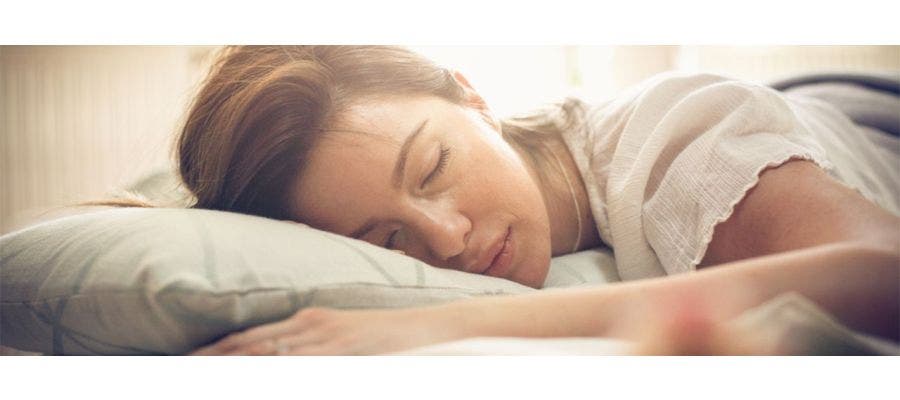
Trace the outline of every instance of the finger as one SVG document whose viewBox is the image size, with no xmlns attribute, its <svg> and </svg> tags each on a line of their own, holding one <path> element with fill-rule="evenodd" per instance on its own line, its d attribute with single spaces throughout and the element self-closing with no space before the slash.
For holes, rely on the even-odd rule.
<svg viewBox="0 0 900 400">
<path fill-rule="evenodd" d="M 239 347 L 228 350 L 225 355 L 235 356 L 242 355 L 290 355 L 297 349 L 301 349 L 305 347 L 316 346 L 320 345 L 324 341 L 317 335 L 305 334 L 303 335 L 294 335 L 275 338 L 270 338 Z"/>
<path fill-rule="evenodd" d="M 223 346 L 222 347 L 222 343 L 227 337 L 215 342 L 194 350 L 187 355 L 192 356 L 218 356 L 225 355 L 228 349 Z"/>
<path fill-rule="evenodd" d="M 326 344 L 308 344 L 290 348 L 292 349 L 283 355 L 296 356 L 326 356 L 347 355 L 347 353 L 340 351 L 332 345 Z"/>
<path fill-rule="evenodd" d="M 247 347 L 256 343 L 272 339 L 283 336 L 300 333 L 304 327 L 300 320 L 293 318 L 289 318 L 278 322 L 258 326 L 241 332 L 232 334 L 210 346 L 209 352 L 216 353 L 232 353 L 235 349 Z"/>
<path fill-rule="evenodd" d="M 239 347 L 228 351 L 225 355 L 230 356 L 267 356 L 276 355 L 282 347 L 279 343 L 279 339 L 268 339 L 249 344 L 245 346 Z"/>
<path fill-rule="evenodd" d="M 321 333 L 307 331 L 302 333 L 302 334 L 283 337 L 276 339 L 276 354 L 281 355 L 288 355 L 292 354 L 294 349 L 320 345 L 328 341 Z"/>
<path fill-rule="evenodd" d="M 224 353 L 219 350 L 215 345 L 209 345 L 196 350 L 187 354 L 190 356 L 210 356 L 223 355 Z"/>
</svg>

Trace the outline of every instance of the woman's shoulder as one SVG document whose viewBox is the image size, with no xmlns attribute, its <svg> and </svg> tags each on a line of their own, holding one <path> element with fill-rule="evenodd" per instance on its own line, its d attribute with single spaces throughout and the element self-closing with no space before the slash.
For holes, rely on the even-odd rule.
<svg viewBox="0 0 900 400">
<path fill-rule="evenodd" d="M 747 84 L 753 84 L 748 81 L 744 81 L 727 75 L 710 72 L 698 72 L 688 71 L 672 70 L 659 73 L 651 76 L 634 86 L 644 90 L 661 87 L 700 87 L 719 83 L 728 82 Z"/>
<path fill-rule="evenodd" d="M 550 104 L 543 110 L 545 115 L 553 116 L 579 114 L 583 115 L 616 109 L 628 108 L 628 105 L 637 101 L 660 98 L 675 98 L 685 96 L 707 87 L 724 85 L 739 88 L 763 88 L 764 86 L 751 82 L 745 81 L 714 73 L 706 73 L 679 71 L 674 70 L 655 74 L 610 96 L 577 94 L 570 95 Z"/>
<path fill-rule="evenodd" d="M 702 96 L 715 94 L 719 95 L 740 94 L 762 91 L 772 93 L 776 91 L 761 84 L 714 73 L 702 73 L 678 71 L 670 71 L 655 75 L 624 91 L 617 98 L 624 102 L 643 101 L 674 103 L 688 96 Z"/>
<path fill-rule="evenodd" d="M 653 76 L 620 92 L 613 97 L 599 101 L 588 100 L 583 97 L 569 97 L 557 104 L 556 112 L 547 114 L 554 116 L 556 121 L 564 121 L 569 123 L 555 125 L 563 127 L 564 136 L 586 137 L 579 142 L 594 143 L 601 146 L 611 146 L 617 143 L 626 126 L 632 126 L 631 131 L 641 135 L 667 118 L 696 120 L 698 116 L 711 117 L 719 114 L 707 112 L 712 108 L 721 111 L 741 105 L 745 112 L 785 115 L 788 109 L 782 96 L 774 90 L 762 85 L 714 73 L 700 73 L 680 71 L 667 71 Z"/>
<path fill-rule="evenodd" d="M 759 83 L 739 79 L 714 73 L 703 73 L 679 71 L 668 71 L 653 76 L 620 92 L 609 100 L 590 104 L 581 102 L 592 124 L 609 129 L 635 117 L 639 117 L 641 121 L 655 121 L 678 109 L 677 115 L 691 117 L 715 104 L 744 104 L 749 107 L 769 109 L 773 107 L 783 109 L 786 102 L 783 96 L 775 90 Z M 690 106 L 696 104 L 704 105 L 699 109 Z"/>
</svg>

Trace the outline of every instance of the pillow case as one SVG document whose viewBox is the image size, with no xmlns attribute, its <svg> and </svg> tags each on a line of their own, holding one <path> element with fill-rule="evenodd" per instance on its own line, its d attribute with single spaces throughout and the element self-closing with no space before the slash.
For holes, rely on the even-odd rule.
<svg viewBox="0 0 900 400">
<path fill-rule="evenodd" d="M 384 308 L 416 306 L 477 296 L 524 293 L 536 290 L 508 280 L 431 267 L 415 259 L 361 241 L 319 231 L 298 223 L 210 210 L 163 208 L 131 208 L 100 211 L 54 220 L 0 237 L 0 345 L 48 354 L 86 355 L 91 354 L 182 354 L 233 331 L 285 318 L 304 307 L 317 306 L 339 308 Z M 618 281 L 610 250 L 600 249 L 554 259 L 545 288 Z"/>
</svg>

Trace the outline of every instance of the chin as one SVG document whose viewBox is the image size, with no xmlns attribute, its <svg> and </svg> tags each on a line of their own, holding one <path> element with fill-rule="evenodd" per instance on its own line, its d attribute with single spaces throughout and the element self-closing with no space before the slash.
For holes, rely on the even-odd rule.
<svg viewBox="0 0 900 400">
<path fill-rule="evenodd" d="M 519 267 L 512 274 L 511 279 L 521 284 L 538 289 L 542 288 L 548 274 L 551 260 L 551 249 L 549 243 L 549 238 L 545 241 L 541 241 L 530 247 L 530 251 L 523 252 Z"/>
<path fill-rule="evenodd" d="M 532 263 L 521 265 L 518 271 L 519 273 L 513 275 L 510 279 L 518 283 L 537 289 L 542 288 L 549 272 L 550 260 L 549 252 L 543 257 L 535 257 L 536 259 L 528 260 Z"/>
</svg>

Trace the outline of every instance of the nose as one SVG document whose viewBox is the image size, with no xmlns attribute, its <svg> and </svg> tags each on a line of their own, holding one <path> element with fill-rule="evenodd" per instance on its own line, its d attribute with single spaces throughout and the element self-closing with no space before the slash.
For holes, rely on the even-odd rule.
<svg viewBox="0 0 900 400">
<path fill-rule="evenodd" d="M 420 231 L 423 244 L 428 247 L 433 256 L 444 262 L 464 252 L 472 225 L 471 220 L 459 210 L 451 199 L 432 201 L 419 205 L 415 223 Z"/>
</svg>

